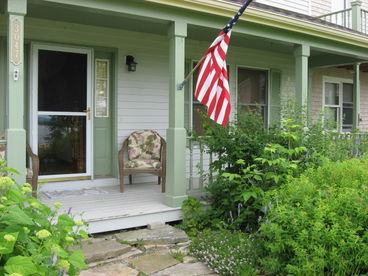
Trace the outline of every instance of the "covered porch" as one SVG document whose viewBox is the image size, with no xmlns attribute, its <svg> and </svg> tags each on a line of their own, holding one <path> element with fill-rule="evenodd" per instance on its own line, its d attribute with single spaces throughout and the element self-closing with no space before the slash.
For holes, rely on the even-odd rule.
<svg viewBox="0 0 368 276">
<path fill-rule="evenodd" d="M 35 96 L 39 92 L 36 84 L 39 77 L 37 67 L 39 50 L 69 52 L 87 55 L 88 88 L 89 103 L 79 112 L 85 122 L 89 122 L 88 143 L 85 148 L 88 171 L 84 171 L 78 176 L 49 177 L 44 175 L 41 180 L 46 183 L 40 190 L 40 199 L 50 205 L 55 201 L 65 204 L 62 211 L 83 212 L 92 233 L 144 225 L 156 221 L 172 221 L 180 218 L 180 205 L 190 194 L 199 194 L 207 181 L 200 176 L 201 169 L 207 170 L 211 157 L 204 152 L 203 146 L 187 140 L 187 130 L 196 129 L 198 123 L 196 111 L 199 106 L 193 99 L 193 81 L 189 82 L 183 90 L 178 89 L 178 85 L 196 61 L 198 61 L 220 29 L 237 8 L 237 4 L 220 1 L 211 10 L 200 0 L 189 6 L 188 1 L 182 1 L 185 5 L 172 5 L 166 1 L 115 1 L 7 0 L 0 10 L 1 35 L 0 58 L 3 73 L 0 80 L 1 85 L 0 132 L 5 130 L 6 136 L 2 143 L 6 144 L 8 165 L 20 171 L 17 181 L 22 183 L 25 177 L 26 157 L 25 144 L 30 143 L 37 154 L 40 150 L 40 116 L 60 116 L 59 111 L 39 110 Z M 231 96 L 233 109 L 232 118 L 236 117 L 236 106 L 243 105 L 248 107 L 263 106 L 265 125 L 269 125 L 280 120 L 280 108 L 283 100 L 292 99 L 302 105 L 311 105 L 311 69 L 348 64 L 356 64 L 368 58 L 365 48 L 367 42 L 343 31 L 331 28 L 326 32 L 325 26 L 281 14 L 260 4 L 249 9 L 234 29 L 228 57 Z M 167 140 L 166 192 L 162 194 L 151 176 L 144 175 L 136 178 L 133 185 L 127 185 L 124 193 L 118 193 L 118 175 L 117 154 L 124 139 L 134 130 L 153 129 Z M 96 117 L 96 60 L 109 60 L 109 104 L 108 116 Z M 263 80 L 258 87 L 251 87 L 249 98 L 240 96 L 241 74 L 259 76 Z M 137 63 L 137 71 L 127 71 L 126 56 L 134 56 Z M 67 191 L 78 191 L 95 188 L 98 194 L 88 194 L 69 196 Z M 61 191 L 61 195 L 48 197 L 46 191 Z M 11 51 L 15 51 L 17 60 L 12 59 Z M 355 44 L 350 46 L 350 38 Z M 264 95 L 256 95 L 260 90 Z"/>
</svg>

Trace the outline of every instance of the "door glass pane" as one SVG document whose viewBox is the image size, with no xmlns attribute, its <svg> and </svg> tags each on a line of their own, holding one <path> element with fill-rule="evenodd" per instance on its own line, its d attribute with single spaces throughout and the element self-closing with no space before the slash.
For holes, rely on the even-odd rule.
<svg viewBox="0 0 368 276">
<path fill-rule="evenodd" d="M 39 146 L 38 151 L 40 162 L 40 174 L 43 175 L 61 174 L 80 173 L 86 173 L 86 152 L 85 148 L 86 140 L 86 116 L 67 116 L 45 115 L 40 115 L 38 118 L 38 140 Z"/>
<path fill-rule="evenodd" d="M 339 84 L 335 83 L 330 83 L 326 82 L 325 85 L 325 104 L 328 105 L 339 105 Z"/>
<path fill-rule="evenodd" d="M 247 69 L 243 68 L 238 68 L 238 104 L 267 104 L 267 71 Z"/>
<path fill-rule="evenodd" d="M 86 109 L 87 97 L 86 99 L 87 81 L 87 55 L 83 54 L 43 50 L 39 50 L 38 71 L 38 111 L 57 111 L 82 112 Z"/>
</svg>

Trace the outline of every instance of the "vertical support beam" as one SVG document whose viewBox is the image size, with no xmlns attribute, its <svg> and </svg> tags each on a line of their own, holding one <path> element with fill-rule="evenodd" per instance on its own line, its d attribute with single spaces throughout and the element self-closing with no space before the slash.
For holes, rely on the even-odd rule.
<svg viewBox="0 0 368 276">
<path fill-rule="evenodd" d="M 308 59 L 310 55 L 310 47 L 307 45 L 295 45 L 294 51 L 295 63 L 295 83 L 296 103 L 305 109 L 308 104 Z"/>
<path fill-rule="evenodd" d="M 7 38 L 8 42 L 7 47 L 7 125 L 6 133 L 7 147 L 7 162 L 8 166 L 14 168 L 20 172 L 20 175 L 15 176 L 15 180 L 19 183 L 24 183 L 26 170 L 26 135 L 24 127 L 24 83 L 25 79 L 24 68 L 24 18 L 27 8 L 27 0 L 7 0 L 7 9 L 8 29 Z"/>
<path fill-rule="evenodd" d="M 353 94 L 353 129 L 357 130 L 359 129 L 360 115 L 360 67 L 360 63 L 356 63 L 355 65 L 354 63 L 354 75 Z"/>
<path fill-rule="evenodd" d="M 359 0 L 351 2 L 352 14 L 352 29 L 357 31 L 361 32 L 362 28 L 361 9 L 362 2 Z"/>
<path fill-rule="evenodd" d="M 187 186 L 185 174 L 186 169 L 185 165 L 186 153 L 186 131 L 184 127 L 184 90 L 178 90 L 178 84 L 184 79 L 185 65 L 185 39 L 187 35 L 187 23 L 175 21 L 169 26 L 169 70 L 170 74 L 169 85 L 169 127 L 167 130 L 167 164 L 166 191 L 164 200 L 167 205 L 171 207 L 180 207 L 182 203 L 187 197 Z"/>
</svg>

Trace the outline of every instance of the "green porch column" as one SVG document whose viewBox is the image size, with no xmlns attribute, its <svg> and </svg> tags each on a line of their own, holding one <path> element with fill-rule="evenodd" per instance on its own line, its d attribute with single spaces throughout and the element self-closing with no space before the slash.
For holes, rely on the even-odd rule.
<svg viewBox="0 0 368 276">
<path fill-rule="evenodd" d="M 167 130 L 167 154 L 166 191 L 164 200 L 167 205 L 171 207 L 180 207 L 182 203 L 187 197 L 187 186 L 185 173 L 186 167 L 185 161 L 186 157 L 186 131 L 184 127 L 184 90 L 178 90 L 178 84 L 184 79 L 185 63 L 185 38 L 187 35 L 187 23 L 174 21 L 169 28 L 169 113 L 169 127 Z"/>
<path fill-rule="evenodd" d="M 351 2 L 352 14 L 352 29 L 357 31 L 361 32 L 362 28 L 362 22 L 361 9 L 362 1 L 359 0 Z"/>
<path fill-rule="evenodd" d="M 354 63 L 354 76 L 353 95 L 353 129 L 359 129 L 360 115 L 360 63 L 356 63 L 355 65 Z"/>
<path fill-rule="evenodd" d="M 309 71 L 308 70 L 308 59 L 310 55 L 310 47 L 307 45 L 295 45 L 294 49 L 295 65 L 295 87 L 296 99 L 296 103 L 303 107 L 307 107 L 308 101 L 308 75 Z"/>
<path fill-rule="evenodd" d="M 14 168 L 20 172 L 15 178 L 18 183 L 24 183 L 26 170 L 26 135 L 24 127 L 24 58 L 23 54 L 24 36 L 24 18 L 27 8 L 27 0 L 7 0 L 8 27 L 7 42 L 7 127 L 6 131 L 7 149 L 7 160 L 8 166 Z"/>
</svg>

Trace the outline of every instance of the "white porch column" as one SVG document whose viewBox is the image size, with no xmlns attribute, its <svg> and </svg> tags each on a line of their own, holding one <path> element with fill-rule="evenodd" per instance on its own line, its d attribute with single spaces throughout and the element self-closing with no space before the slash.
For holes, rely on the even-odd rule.
<svg viewBox="0 0 368 276">
<path fill-rule="evenodd" d="M 354 75 L 353 94 L 353 129 L 359 130 L 360 114 L 360 63 L 356 63 L 355 65 L 354 63 Z"/>
</svg>

